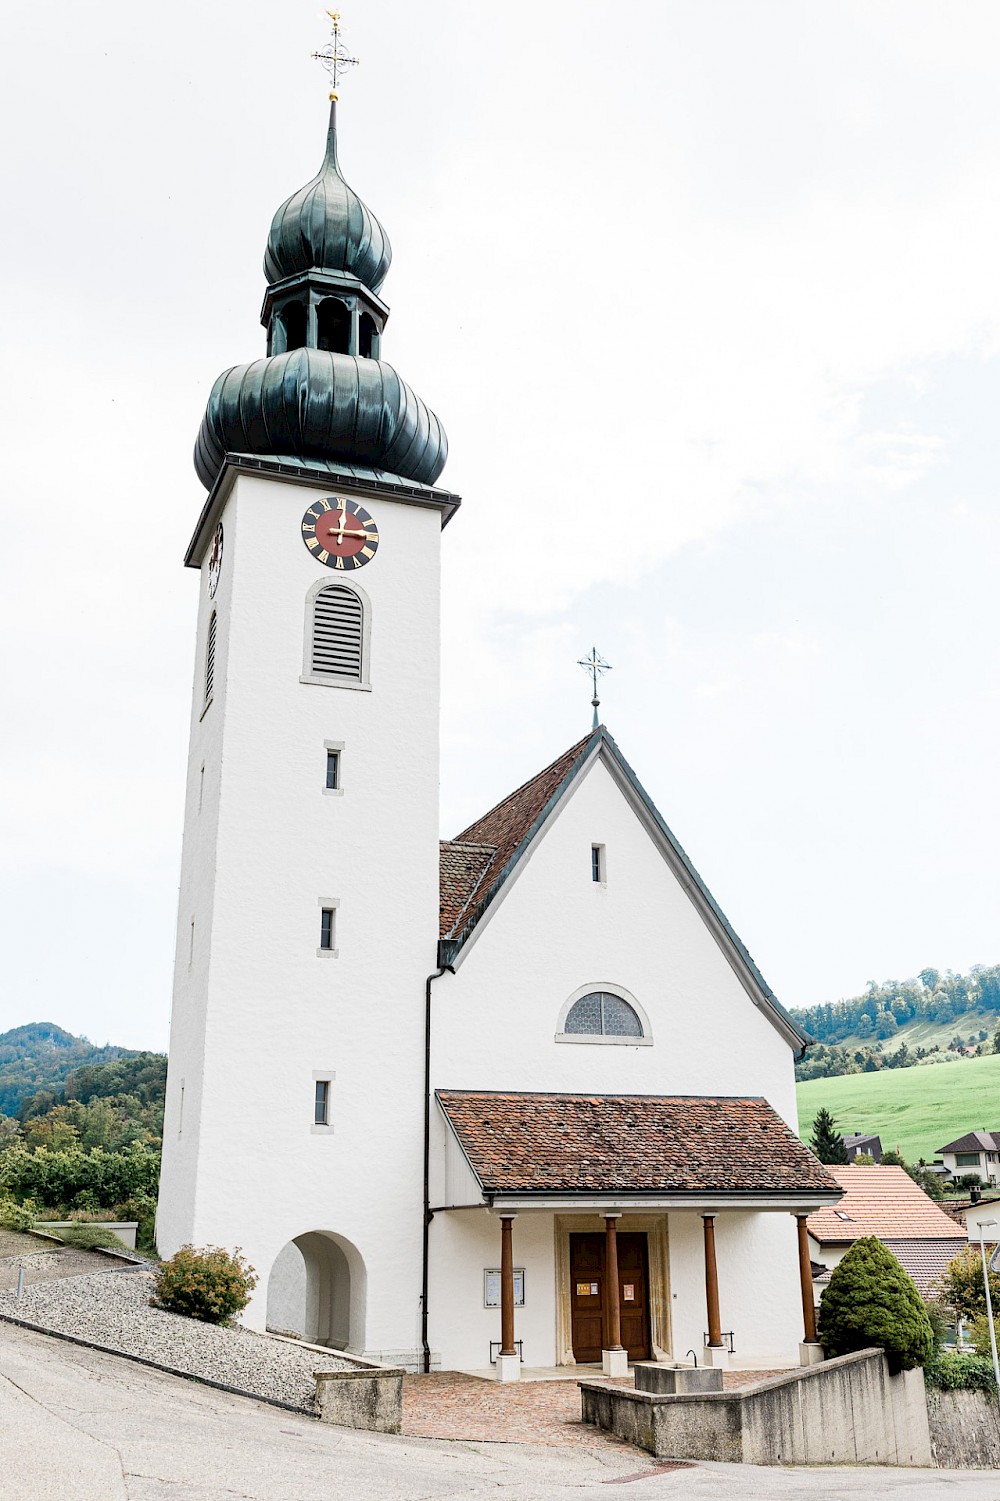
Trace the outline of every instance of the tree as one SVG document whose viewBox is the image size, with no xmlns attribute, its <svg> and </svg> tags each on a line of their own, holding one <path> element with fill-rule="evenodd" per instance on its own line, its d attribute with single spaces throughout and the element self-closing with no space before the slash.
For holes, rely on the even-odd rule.
<svg viewBox="0 0 1000 1501">
<path fill-rule="evenodd" d="M 853 1157 L 851 1165 L 875 1166 L 875 1160 L 873 1155 L 869 1153 L 856 1153 Z"/>
<path fill-rule="evenodd" d="M 942 1297 L 957 1316 L 971 1320 L 986 1315 L 986 1302 L 982 1268 L 981 1254 L 977 1246 L 970 1245 L 963 1249 L 948 1265 L 939 1282 Z M 994 1309 L 1000 1311 L 1000 1273 L 990 1271 L 990 1291 Z"/>
<path fill-rule="evenodd" d="M 940 981 L 940 972 L 932 967 L 928 967 L 919 971 L 919 978 L 922 984 L 927 990 L 931 991 L 935 990 Z"/>
<path fill-rule="evenodd" d="M 898 1025 L 896 1018 L 891 1010 L 883 1010 L 878 1013 L 875 1023 L 875 1036 L 880 1039 L 885 1039 L 891 1036 L 896 1032 Z"/>
<path fill-rule="evenodd" d="M 868 1012 L 862 1012 L 857 1023 L 857 1035 L 861 1038 L 866 1040 L 872 1037 L 874 1030 L 874 1021 Z"/>
<path fill-rule="evenodd" d="M 837 1132 L 834 1118 L 825 1107 L 819 1110 L 813 1122 L 813 1130 L 809 1145 L 821 1163 L 831 1165 L 846 1165 L 849 1160 L 842 1136 Z"/>
<path fill-rule="evenodd" d="M 828 1358 L 877 1345 L 884 1350 L 892 1373 L 924 1365 L 933 1353 L 934 1339 L 928 1315 L 913 1280 L 883 1244 L 873 1236 L 857 1239 L 834 1270 L 820 1301 L 819 1339 Z"/>
</svg>

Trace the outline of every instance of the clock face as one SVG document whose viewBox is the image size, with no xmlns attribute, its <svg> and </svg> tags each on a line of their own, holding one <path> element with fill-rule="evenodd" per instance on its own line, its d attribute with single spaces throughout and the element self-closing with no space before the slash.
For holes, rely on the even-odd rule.
<svg viewBox="0 0 1000 1501">
<path fill-rule="evenodd" d="M 222 523 L 220 523 L 216 530 L 209 562 L 208 575 L 208 587 L 210 598 L 214 598 L 217 590 L 221 574 L 224 536 Z"/>
<path fill-rule="evenodd" d="M 340 571 L 350 571 L 362 567 L 374 557 L 379 544 L 377 525 L 367 511 L 357 503 L 342 497 L 329 497 L 315 502 L 302 517 L 301 530 L 304 543 L 316 559 L 325 566 Z"/>
</svg>

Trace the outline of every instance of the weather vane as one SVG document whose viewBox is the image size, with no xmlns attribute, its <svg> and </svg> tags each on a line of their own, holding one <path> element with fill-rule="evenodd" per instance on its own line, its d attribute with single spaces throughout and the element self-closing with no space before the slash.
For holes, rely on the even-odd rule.
<svg viewBox="0 0 1000 1501">
<path fill-rule="evenodd" d="M 312 58 L 320 61 L 330 76 L 332 86 L 329 97 L 332 102 L 338 100 L 337 89 L 342 73 L 350 67 L 358 64 L 360 60 L 348 53 L 341 42 L 340 33 L 340 13 L 335 11 L 325 11 L 331 22 L 331 41 L 322 49 L 311 54 Z"/>
<path fill-rule="evenodd" d="M 598 685 L 599 681 L 607 671 L 612 670 L 611 664 L 607 663 L 594 646 L 585 658 L 579 660 L 578 664 L 591 676 L 593 693 L 592 706 L 594 711 L 593 720 L 593 728 L 597 729 L 599 725 L 598 709 L 600 704 L 598 693 Z"/>
</svg>

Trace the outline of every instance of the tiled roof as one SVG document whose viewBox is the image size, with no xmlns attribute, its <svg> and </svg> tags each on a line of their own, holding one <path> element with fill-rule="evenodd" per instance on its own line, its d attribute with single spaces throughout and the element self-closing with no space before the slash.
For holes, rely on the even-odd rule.
<svg viewBox="0 0 1000 1501">
<path fill-rule="evenodd" d="M 837 1183 L 763 1098 L 628 1095 L 620 1096 L 442 1090 L 436 1096 L 486 1194 L 562 1193 L 752 1193 L 837 1192 Z"/>
<path fill-rule="evenodd" d="M 808 1231 L 818 1243 L 841 1243 L 872 1235 L 882 1240 L 955 1238 L 955 1223 L 919 1187 L 900 1166 L 830 1166 L 829 1171 L 844 1190 L 844 1196 L 835 1207 L 824 1207 L 808 1216 Z"/>
<path fill-rule="evenodd" d="M 921 1295 L 928 1295 L 934 1291 L 933 1285 L 940 1278 L 950 1261 L 969 1244 L 965 1236 L 948 1240 L 943 1238 L 917 1239 L 885 1239 L 884 1243 L 914 1280 Z"/>
<path fill-rule="evenodd" d="M 503 874 L 509 862 L 526 840 L 550 801 L 587 750 L 593 737 L 589 734 L 451 841 L 441 844 L 441 880 L 440 937 L 445 940 L 457 940 L 473 927 L 493 894 L 494 884 Z"/>
<path fill-rule="evenodd" d="M 945 1146 L 937 1149 L 940 1152 L 976 1152 L 984 1150 L 991 1151 L 1000 1150 L 1000 1132 L 977 1131 L 970 1132 Z"/>
<path fill-rule="evenodd" d="M 455 840 L 440 843 L 440 936 L 445 939 L 453 935 L 459 928 L 470 903 L 478 891 L 496 853 L 495 846 Z"/>
</svg>

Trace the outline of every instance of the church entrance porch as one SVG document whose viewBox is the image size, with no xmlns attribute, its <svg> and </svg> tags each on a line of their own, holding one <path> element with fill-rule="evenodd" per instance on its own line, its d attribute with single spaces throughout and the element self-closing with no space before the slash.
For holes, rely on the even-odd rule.
<svg viewBox="0 0 1000 1501">
<path fill-rule="evenodd" d="M 607 1235 L 599 1233 L 570 1233 L 570 1288 L 572 1352 L 576 1362 L 600 1362 L 607 1343 L 606 1332 L 611 1301 L 608 1279 Z M 620 1343 L 630 1361 L 650 1359 L 651 1353 L 648 1289 L 648 1251 L 646 1233 L 617 1234 L 617 1284 Z"/>
<path fill-rule="evenodd" d="M 271 1332 L 359 1354 L 365 1350 L 365 1332 L 367 1277 L 364 1262 L 356 1247 L 343 1237 L 327 1231 L 310 1231 L 287 1243 L 275 1259 L 268 1279 L 266 1327 Z"/>
</svg>

